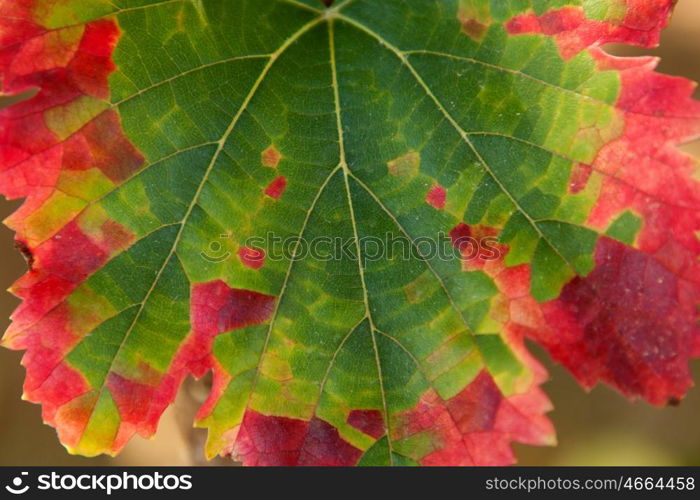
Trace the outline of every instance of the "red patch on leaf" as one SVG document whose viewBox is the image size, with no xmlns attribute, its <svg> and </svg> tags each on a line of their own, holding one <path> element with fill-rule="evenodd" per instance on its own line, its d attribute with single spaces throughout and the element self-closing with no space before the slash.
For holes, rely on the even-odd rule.
<svg viewBox="0 0 700 500">
<path fill-rule="evenodd" d="M 266 255 L 264 250 L 260 249 L 256 249 L 248 247 L 243 247 L 239 249 L 238 255 L 241 261 L 244 265 L 250 268 L 257 270 L 261 269 L 265 263 L 265 259 Z"/>
<path fill-rule="evenodd" d="M 71 141 L 66 142 L 64 152 L 64 164 L 65 168 L 78 170 L 86 168 L 98 167 L 110 180 L 116 183 L 122 183 L 133 175 L 143 164 L 143 159 L 141 155 L 126 137 L 120 132 L 121 124 L 118 116 L 115 112 L 109 111 L 101 114 L 85 126 L 79 135 L 73 137 Z M 82 155 L 88 154 L 87 159 Z"/>
<path fill-rule="evenodd" d="M 627 0 L 627 12 L 624 19 L 619 23 L 587 19 L 581 7 L 566 7 L 549 11 L 540 16 L 533 13 L 520 15 L 505 23 L 506 30 L 511 34 L 538 33 L 554 37 L 564 58 L 569 59 L 584 49 L 609 43 L 622 43 L 647 47 L 652 47 L 658 44 L 660 32 L 666 25 L 675 0 Z"/>
<path fill-rule="evenodd" d="M 318 418 L 313 418 L 309 424 L 307 434 L 302 448 L 299 455 L 299 460 L 297 465 L 304 466 L 349 466 L 356 465 L 362 455 L 362 451 L 354 447 L 346 441 L 341 438 L 337 430 L 332 425 Z"/>
<path fill-rule="evenodd" d="M 291 418 L 266 416 L 249 409 L 240 428 L 232 454 L 233 458 L 249 466 L 348 466 L 355 465 L 362 455 L 362 451 L 354 447 L 340 437 L 337 430 L 326 422 L 314 417 L 310 422 Z"/>
<path fill-rule="evenodd" d="M 26 343 L 21 338 L 22 332 L 33 325 L 68 296 L 75 287 L 131 241 L 132 235 L 116 223 L 103 227 L 100 235 L 85 235 L 74 220 L 56 231 L 50 239 L 42 241 L 33 235 L 26 219 L 43 206 L 54 193 L 62 170 L 73 170 L 97 167 L 115 182 L 126 179 L 143 164 L 143 159 L 124 136 L 116 114 L 108 111 L 100 115 L 63 140 L 46 126 L 46 113 L 87 96 L 105 100 L 109 95 L 108 77 L 115 67 L 110 58 L 119 33 L 114 20 L 98 20 L 81 27 L 48 30 L 37 24 L 32 16 L 36 5 L 33 0 L 3 2 L 0 8 L 0 72 L 3 94 L 11 95 L 36 90 L 34 97 L 0 111 L 0 192 L 9 198 L 25 198 L 24 205 L 8 219 L 8 224 L 17 231 L 17 237 L 34 257 L 34 268 L 14 285 L 13 291 L 25 301 L 13 315 L 13 323 L 4 340 L 12 347 Z"/>
<path fill-rule="evenodd" d="M 251 290 L 237 289 L 232 289 L 220 281 L 194 287 L 192 300 L 193 306 L 193 325 L 197 331 L 223 332 L 265 323 L 271 317 L 276 297 L 263 294 Z M 211 313 L 215 313 L 212 317 Z"/>
<path fill-rule="evenodd" d="M 123 424 L 139 425 L 147 419 L 148 413 L 154 398 L 156 387 L 151 385 L 125 378 L 113 372 L 108 374 L 107 385 L 118 409 L 123 426 Z"/>
<path fill-rule="evenodd" d="M 529 444 L 546 444 L 552 441 L 553 432 L 550 421 L 543 415 L 550 409 L 549 401 L 535 384 L 528 392 L 504 398 L 489 374 L 484 371 L 458 395 L 448 401 L 442 400 L 435 391 L 429 390 L 421 399 L 416 407 L 398 416 L 396 424 L 392 430 L 392 439 L 397 440 L 419 435 L 429 438 L 434 444 L 434 450 L 419 458 L 420 464 L 429 466 L 452 465 L 508 465 L 516 461 L 509 444 L 513 441 Z"/>
<path fill-rule="evenodd" d="M 189 350 L 193 361 L 209 356 L 211 349 L 211 343 L 216 335 L 226 332 L 264 323 L 268 321 L 273 313 L 276 297 L 249 290 L 229 288 L 223 281 L 215 281 L 210 283 L 195 285 L 192 292 L 191 320 L 194 332 Z M 194 373 L 199 375 L 203 374 L 203 370 L 195 368 Z M 210 362 L 206 362 L 204 368 L 208 367 Z"/>
<path fill-rule="evenodd" d="M 601 380 L 613 385 L 628 396 L 641 396 L 654 404 L 665 404 L 669 401 L 681 398 L 693 383 L 687 362 L 692 355 L 699 332 L 696 323 L 696 295 L 686 295 L 687 289 L 678 277 L 651 256 L 604 237 L 599 243 L 596 252 L 596 268 L 588 277 L 576 279 L 565 287 L 559 299 L 543 306 L 546 321 L 551 325 L 552 333 L 539 339 L 556 360 L 566 365 L 586 387 L 591 387 Z"/>
<path fill-rule="evenodd" d="M 447 191 L 441 186 L 436 184 L 428 193 L 426 196 L 426 202 L 436 209 L 441 210 L 445 207 Z"/>
<path fill-rule="evenodd" d="M 653 73 L 657 62 L 651 58 L 619 59 L 598 51 L 592 51 L 600 69 L 620 71 L 622 87 L 616 106 L 625 113 L 625 130 L 623 136 L 603 147 L 594 163 L 594 168 L 606 174 L 599 200 L 589 216 L 588 224 L 603 230 L 620 214 L 628 210 L 643 217 L 642 229 L 636 240 L 639 251 L 629 249 L 609 240 L 601 240 L 596 251 L 597 270 L 583 280 L 578 280 L 564 289 L 559 307 L 552 314 L 566 322 L 578 320 L 565 331 L 578 332 L 573 338 L 563 338 L 563 344 L 579 337 L 578 354 L 593 351 L 603 332 L 610 336 L 606 351 L 596 350 L 597 358 L 580 367 L 580 361 L 570 360 L 571 368 L 586 386 L 592 386 L 598 378 L 610 383 L 629 396 L 642 396 L 656 405 L 678 400 L 691 384 L 687 361 L 700 355 L 700 335 L 696 305 L 700 297 L 700 243 L 696 235 L 700 227 L 700 186 L 694 179 L 695 161 L 677 150 L 675 145 L 700 134 L 700 103 L 692 99 L 694 85 L 685 79 Z M 595 309 L 586 305 L 587 292 L 599 295 L 617 291 L 605 308 Z M 635 283 L 629 283 L 629 277 L 616 274 L 611 262 L 627 267 L 628 272 L 637 272 Z M 587 311 L 587 317 L 571 313 L 571 302 L 575 296 L 582 300 L 581 311 Z M 611 310 L 620 310 L 619 318 L 612 318 Z M 622 365 L 629 367 L 631 373 L 622 374 Z M 637 342 L 624 349 L 622 345 L 633 340 Z M 604 279 L 608 280 L 606 292 L 602 289 Z M 649 311 L 657 311 L 657 317 L 649 317 Z M 627 315 L 623 310 L 640 312 Z"/>
<path fill-rule="evenodd" d="M 384 420 L 381 412 L 377 410 L 352 410 L 348 416 L 347 423 L 359 430 L 372 437 L 378 439 L 385 434 L 385 429 Z"/>
<path fill-rule="evenodd" d="M 76 283 L 48 274 L 33 269 L 14 284 L 11 290 L 13 294 L 21 298 L 25 299 L 12 314 L 12 323 L 3 338 L 3 345 L 11 348 L 21 349 L 22 342 L 18 340 L 23 336 L 23 332 L 43 318 L 48 313 L 59 305 L 76 287 Z"/>
<path fill-rule="evenodd" d="M 489 431 L 493 429 L 499 407 L 503 398 L 500 392 L 489 375 L 483 371 L 467 388 L 447 403 L 448 408 L 453 416 L 459 429 L 463 434 Z"/>
<path fill-rule="evenodd" d="M 461 253 L 464 270 L 470 270 L 481 269 L 490 262 L 499 260 L 507 251 L 507 247 L 498 243 L 498 237 L 499 231 L 495 228 L 480 225 L 472 226 L 462 223 L 460 223 L 450 231 L 450 236 L 453 246 Z"/>
<path fill-rule="evenodd" d="M 286 177 L 282 176 L 278 176 L 268 185 L 264 192 L 268 196 L 274 199 L 280 199 L 286 189 L 287 183 Z"/>
<path fill-rule="evenodd" d="M 98 239 L 88 237 L 80 228 L 76 222 L 71 222 L 50 239 L 33 249 L 33 268 L 13 286 L 11 291 L 24 300 L 13 314 L 13 322 L 6 335 L 6 339 L 14 339 L 8 345 L 14 347 L 21 332 L 37 322 L 46 314 L 64 300 L 74 289 L 99 268 L 103 266 L 111 255 L 127 246 L 133 240 L 133 236 L 116 222 L 111 221 L 104 227 L 101 235 L 96 235 Z"/>
<path fill-rule="evenodd" d="M 37 223 L 29 217 L 43 207 L 56 191 L 62 171 L 96 168 L 115 184 L 123 182 L 143 165 L 144 159 L 123 134 L 117 112 L 105 111 L 77 127 L 60 119 L 65 107 L 88 98 L 105 101 L 103 107 L 109 107 L 108 78 L 114 67 L 111 56 L 120 33 L 114 20 L 97 20 L 84 25 L 48 30 L 35 21 L 36 1 L 20 0 L 0 4 L 0 74 L 3 94 L 12 95 L 34 90 L 33 97 L 0 111 L 0 192 L 9 198 L 25 198 L 24 205 L 7 220 L 33 259 L 32 269 L 14 285 L 13 291 L 24 300 L 13 316 L 13 323 L 2 341 L 6 346 L 27 351 L 24 357 L 27 375 L 25 384 L 27 399 L 42 404 L 46 421 L 56 426 L 63 443 L 76 447 L 97 398 L 82 375 L 65 363 L 63 358 L 87 332 L 82 330 L 95 322 L 90 312 L 74 311 L 64 301 L 77 286 L 133 241 L 133 234 L 113 220 L 86 234 L 79 224 L 80 215 L 50 234 L 34 231 L 31 225 Z M 94 192 L 87 185 L 85 192 L 75 195 L 90 202 Z M 61 131 L 51 130 L 47 122 Z"/>
<path fill-rule="evenodd" d="M 0 192 L 10 198 L 28 198 L 20 210 L 10 218 L 10 224 L 23 238 L 25 219 L 39 208 L 54 192 L 62 169 L 81 169 L 97 167 L 115 182 L 121 182 L 143 165 L 143 158 L 124 136 L 116 112 L 107 111 L 86 123 L 64 141 L 46 126 L 46 113 L 74 102 L 85 96 L 106 100 L 109 95 L 108 78 L 114 67 L 111 54 L 118 37 L 118 29 L 113 21 L 99 20 L 86 25 L 77 43 L 64 40 L 64 32 L 76 28 L 66 28 L 56 31 L 48 31 L 39 26 L 29 27 L 33 22 L 29 3 L 23 8 L 8 7 L 6 2 L 0 9 L 0 18 L 8 12 L 25 17 L 10 23 L 8 29 L 16 31 L 4 34 L 9 41 L 0 51 L 0 71 L 3 93 L 10 95 L 38 89 L 37 93 L 31 98 L 0 111 L 0 157 L 3 161 L 0 170 Z"/>
<path fill-rule="evenodd" d="M 299 454 L 305 438 L 309 422 L 301 420 L 282 417 L 268 417 L 251 410 L 246 412 L 237 437 L 232 457 L 250 466 L 293 466 L 298 462 Z"/>
<path fill-rule="evenodd" d="M 655 45 L 674 2 L 670 0 L 632 0 L 627 3 L 627 16 L 617 25 L 585 19 L 580 9 L 568 8 L 552 11 L 539 17 L 530 14 L 512 19 L 507 26 L 511 33 L 544 33 L 555 37 L 564 56 L 569 58 L 587 46 L 601 71 L 618 71 L 621 79 L 621 92 L 616 105 L 624 117 L 624 133 L 601 149 L 590 168 L 604 176 L 599 198 L 588 218 L 587 225 L 603 232 L 622 212 L 631 211 L 643 219 L 642 230 L 636 239 L 637 251 L 608 239 L 600 240 L 596 250 L 596 268 L 587 278 L 578 278 L 564 288 L 560 299 L 544 305 L 537 304 L 525 289 L 515 291 L 500 277 L 509 274 L 506 270 L 491 269 L 503 289 L 510 288 L 509 307 L 511 328 L 540 341 L 589 388 L 599 380 L 606 381 L 631 397 L 640 396 L 655 404 L 677 401 L 690 385 L 687 361 L 700 355 L 700 334 L 698 330 L 696 305 L 700 297 L 700 243 L 696 235 L 700 227 L 700 187 L 694 179 L 694 161 L 677 150 L 676 145 L 700 134 L 700 103 L 691 99 L 695 86 L 689 80 L 653 73 L 657 62 L 654 58 L 615 58 L 596 47 L 605 43 L 620 42 L 646 46 Z M 587 167 L 578 167 L 572 178 L 572 191 L 576 192 L 588 176 Z M 523 273 L 529 284 L 529 269 L 525 268 Z"/>
<path fill-rule="evenodd" d="M 588 165 L 577 163 L 574 167 L 571 176 L 568 190 L 570 194 L 577 194 L 584 190 L 592 173 L 592 168 Z"/>
<path fill-rule="evenodd" d="M 61 405 L 55 413 L 54 420 L 44 420 L 56 427 L 60 441 L 67 446 L 75 448 L 79 445 L 84 431 L 92 415 L 94 406 L 97 402 L 98 392 L 93 390 L 85 393 L 70 400 Z"/>
<path fill-rule="evenodd" d="M 591 387 L 602 380 L 630 397 L 643 397 L 652 404 L 663 404 L 681 398 L 692 383 L 688 365 L 689 359 L 697 356 L 700 336 L 696 322 L 697 286 L 679 277 L 652 256 L 608 238 L 601 238 L 596 249 L 596 267 L 586 278 L 576 278 L 565 286 L 559 299 L 540 305 L 530 294 L 530 268 L 526 265 L 508 268 L 500 260 L 491 263 L 483 268 L 495 281 L 507 300 L 501 306 L 505 314 L 506 332 L 513 340 L 527 336 L 544 346 L 556 360 L 568 368 L 585 387 Z M 523 349 L 519 355 L 529 356 Z"/>
<path fill-rule="evenodd" d="M 215 406 L 225 387 L 226 375 L 212 355 L 213 342 L 217 335 L 230 331 L 265 323 L 271 317 L 274 306 L 275 297 L 248 290 L 229 288 L 222 280 L 193 286 L 190 315 L 193 330 L 176 355 L 166 373 L 161 374 L 142 367 L 142 375 L 139 380 L 126 379 L 115 373 L 110 374 L 109 387 L 113 394 L 122 418 L 122 424 L 113 446 L 115 450 L 121 449 L 136 432 L 146 437 L 154 434 L 160 417 L 167 407 L 175 398 L 184 378 L 191 374 L 199 378 L 211 369 L 215 373 L 215 387 L 199 413 L 200 417 L 211 411 Z M 142 402 L 134 405 L 133 400 Z"/>
<path fill-rule="evenodd" d="M 466 249 L 469 244 L 472 233 L 471 228 L 468 224 L 460 223 L 450 231 L 450 236 L 452 243 L 455 248 L 461 252 Z"/>
<path fill-rule="evenodd" d="M 33 388 L 27 387 L 31 382 L 30 380 L 25 386 L 25 396 L 29 401 L 42 403 L 42 418 L 48 423 L 55 425 L 56 414 L 62 406 L 71 401 L 75 398 L 84 394 L 90 390 L 89 386 L 85 378 L 81 374 L 64 362 L 60 362 L 53 366 L 50 372 L 40 384 Z"/>
<path fill-rule="evenodd" d="M 26 331 L 13 335 L 9 332 L 3 342 L 7 347 L 26 350 L 21 363 L 26 367 L 26 376 L 24 384 L 24 397 L 29 401 L 42 405 L 42 417 L 45 422 L 56 427 L 63 442 L 69 445 L 76 445 L 89 416 L 89 412 L 81 411 L 76 405 L 66 406 L 90 391 L 90 386 L 84 376 L 65 362 L 64 357 L 79 340 L 79 335 L 70 330 L 70 310 L 64 303 L 43 317 L 40 322 Z"/>
<path fill-rule="evenodd" d="M 41 264 L 42 271 L 51 270 L 51 274 L 67 280 L 71 280 L 78 283 L 84 281 L 87 277 L 104 264 L 107 256 L 104 251 L 90 240 L 74 221 L 65 227 L 55 236 L 35 250 L 36 262 Z"/>
<path fill-rule="evenodd" d="M 600 152 L 594 163 L 594 168 L 606 174 L 599 200 L 589 216 L 588 223 L 596 228 L 604 229 L 621 213 L 628 210 L 643 217 L 644 225 L 638 240 L 640 250 L 653 255 L 664 265 L 677 274 L 696 284 L 700 284 L 700 267 L 697 260 L 700 246 L 696 233 L 700 228 L 700 186 L 694 179 L 695 161 L 677 150 L 676 145 L 700 134 L 700 103 L 692 99 L 694 84 L 684 79 L 653 73 L 656 62 L 648 57 L 622 61 L 597 51 L 596 56 L 599 66 L 609 69 L 619 69 L 622 81 L 622 90 L 617 106 L 625 115 L 625 132 L 620 138 L 606 145 Z"/>
</svg>

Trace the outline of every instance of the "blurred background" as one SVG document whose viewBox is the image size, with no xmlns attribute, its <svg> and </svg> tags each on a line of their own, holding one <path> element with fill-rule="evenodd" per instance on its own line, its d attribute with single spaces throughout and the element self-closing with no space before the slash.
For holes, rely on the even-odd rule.
<svg viewBox="0 0 700 500">
<path fill-rule="evenodd" d="M 700 387 L 693 388 L 679 407 L 655 408 L 641 402 L 630 403 L 609 388 L 600 386 L 587 395 L 563 368 L 550 362 L 546 354 L 538 346 L 530 345 L 535 355 L 547 365 L 551 378 L 544 388 L 552 399 L 555 409 L 550 415 L 558 432 L 559 446 L 552 448 L 539 448 L 515 445 L 520 465 L 700 465 Z M 0 465 L 187 465 L 204 463 L 202 447 L 206 431 L 192 429 L 191 424 L 196 408 L 196 402 L 203 399 L 206 389 L 201 382 L 188 381 L 175 405 L 166 412 L 154 441 L 135 438 L 118 458 L 100 457 L 92 459 L 70 456 L 59 444 L 53 429 L 42 424 L 39 406 L 20 401 L 24 371 L 20 364 L 21 354 L 0 348 Z M 700 3 L 696 0 L 680 0 L 670 27 L 665 31 L 660 49 L 644 50 L 608 45 L 608 51 L 622 55 L 651 54 L 663 58 L 658 70 L 665 73 L 685 76 L 700 82 Z M 7 286 L 25 272 L 26 264 L 21 256 L 13 247 L 13 235 L 6 227 L 0 226 L 0 285 Z M 8 317 L 19 302 L 8 293 L 0 292 L 0 331 L 4 331 L 9 322 Z M 5 218 L 19 206 L 19 202 L 9 202 L 0 197 L 0 218 Z M 700 141 L 684 146 L 685 151 L 700 158 Z M 695 380 L 700 380 L 700 359 L 693 364 Z M 233 465 L 230 461 L 219 459 L 214 464 Z"/>
</svg>

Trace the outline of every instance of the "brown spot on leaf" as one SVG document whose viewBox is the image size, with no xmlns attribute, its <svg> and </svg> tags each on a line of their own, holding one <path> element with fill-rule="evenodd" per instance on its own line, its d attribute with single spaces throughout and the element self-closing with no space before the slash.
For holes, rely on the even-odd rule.
<svg viewBox="0 0 700 500">
<path fill-rule="evenodd" d="M 473 39 L 478 41 L 482 41 L 488 29 L 488 25 L 482 23 L 475 19 L 460 19 L 461 24 L 463 32 Z"/>
<path fill-rule="evenodd" d="M 114 250 L 125 250 L 134 242 L 134 235 L 127 230 L 124 226 L 113 220 L 107 220 L 101 225 L 99 238 L 96 238 L 96 242 L 101 246 L 107 249 Z"/>
<path fill-rule="evenodd" d="M 432 290 L 430 279 L 425 276 L 427 275 L 422 275 L 410 283 L 407 284 L 403 289 L 407 299 L 410 303 L 414 304 L 426 298 Z"/>
<path fill-rule="evenodd" d="M 460 7 L 457 14 L 457 17 L 461 25 L 462 31 L 471 38 L 476 41 L 483 41 L 492 21 L 488 2 L 476 2 L 473 0 L 460 0 Z"/>
<path fill-rule="evenodd" d="M 177 22 L 177 28 L 178 32 L 184 33 L 186 31 L 185 26 L 185 12 L 184 8 L 181 8 L 178 12 L 176 16 Z"/>
<path fill-rule="evenodd" d="M 420 154 L 415 151 L 411 151 L 387 163 L 390 175 L 403 176 L 412 176 L 417 175 L 420 164 Z"/>
<path fill-rule="evenodd" d="M 25 260 L 30 271 L 33 270 L 35 259 L 33 254 L 31 250 L 28 245 L 24 242 L 20 240 L 16 240 L 14 245 L 16 249 L 20 251 Z"/>
<path fill-rule="evenodd" d="M 267 167 L 273 168 L 277 167 L 282 157 L 281 153 L 272 145 L 262 152 L 262 164 Z"/>
<path fill-rule="evenodd" d="M 419 297 L 419 291 L 416 286 L 415 284 L 411 283 L 404 288 L 404 289 L 407 299 L 410 303 L 415 303 L 418 301 Z"/>
</svg>

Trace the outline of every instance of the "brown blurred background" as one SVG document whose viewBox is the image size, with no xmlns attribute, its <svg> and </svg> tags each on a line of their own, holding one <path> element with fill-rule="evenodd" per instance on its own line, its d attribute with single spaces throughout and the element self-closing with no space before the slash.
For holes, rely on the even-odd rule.
<svg viewBox="0 0 700 500">
<path fill-rule="evenodd" d="M 700 388 L 693 388 L 680 406 L 673 408 L 655 408 L 643 403 L 630 403 L 606 387 L 598 387 L 587 395 L 563 368 L 550 362 L 542 350 L 532 345 L 533 352 L 550 368 L 551 380 L 544 386 L 556 408 L 550 415 L 557 429 L 560 444 L 553 448 L 516 447 L 521 465 L 700 465 Z M 189 381 L 176 404 L 164 414 L 159 431 L 153 443 L 136 437 L 118 458 L 101 457 L 92 459 L 70 456 L 58 443 L 54 430 L 42 424 L 39 406 L 20 401 L 23 372 L 20 363 L 21 354 L 0 349 L 0 465 L 186 465 L 203 463 L 202 444 L 206 431 L 190 429 L 190 423 L 195 411 L 193 401 L 201 399 L 204 389 L 196 383 Z M 661 48 L 649 51 L 612 46 L 608 49 L 617 54 L 631 55 L 652 54 L 662 58 L 659 70 L 666 73 L 685 76 L 700 82 L 700 3 L 696 0 L 680 0 L 670 27 L 663 36 Z M 0 226 L 0 286 L 6 287 L 26 271 L 26 263 L 13 247 L 13 235 L 6 227 Z M 0 293 L 0 331 L 4 330 L 9 322 L 7 318 L 19 302 L 8 293 Z M 19 206 L 19 202 L 8 202 L 0 197 L 0 218 L 4 218 Z M 700 157 L 700 141 L 683 147 L 690 153 Z M 700 380 L 700 360 L 694 363 L 695 380 Z"/>
</svg>

